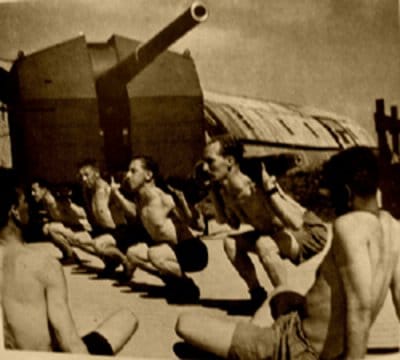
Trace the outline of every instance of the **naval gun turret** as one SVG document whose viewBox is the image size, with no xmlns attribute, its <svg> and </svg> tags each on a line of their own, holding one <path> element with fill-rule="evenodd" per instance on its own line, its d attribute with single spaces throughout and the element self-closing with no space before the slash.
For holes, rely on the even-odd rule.
<svg viewBox="0 0 400 360">
<path fill-rule="evenodd" d="M 6 78 L 12 85 L 6 95 L 9 117 L 13 165 L 24 182 L 28 182 L 37 177 L 43 178 L 52 183 L 74 183 L 78 164 L 87 159 L 97 159 L 104 169 L 110 172 L 126 169 L 129 159 L 136 154 L 145 154 L 153 157 L 160 163 L 161 169 L 167 176 L 186 176 L 198 159 L 204 142 L 203 109 L 202 93 L 195 65 L 190 55 L 167 51 L 168 47 L 198 24 L 206 20 L 208 13 L 206 7 L 199 2 L 195 2 L 184 12 L 149 40 L 143 43 L 114 34 L 106 43 L 87 43 L 84 35 L 27 55 L 20 54 Z"/>
<path fill-rule="evenodd" d="M 207 18 L 207 9 L 200 3 L 196 2 L 181 15 L 147 42 L 139 45 L 134 51 L 110 68 L 99 74 L 96 78 L 96 87 L 99 105 L 99 114 L 101 126 L 104 132 L 104 145 L 106 150 L 105 155 L 109 170 L 117 170 L 125 167 L 132 152 L 123 149 L 116 151 L 115 147 L 121 144 L 130 147 L 129 140 L 129 134 L 136 129 L 130 128 L 129 113 L 129 98 L 127 90 L 127 84 L 145 68 L 160 54 L 168 47 L 187 32 Z M 116 122 L 121 124 L 125 124 L 122 129 L 114 126 Z M 152 155 L 159 158 L 159 154 L 155 154 L 147 149 L 143 149 L 153 154 Z M 137 152 L 142 149 L 136 149 L 134 147 L 133 152 Z M 157 87 L 159 84 L 155 83 L 153 86 Z M 176 156 L 177 154 L 170 154 L 170 156 Z M 139 136 L 144 135 L 137 132 Z M 169 136 L 166 132 L 165 136 Z"/>
</svg>

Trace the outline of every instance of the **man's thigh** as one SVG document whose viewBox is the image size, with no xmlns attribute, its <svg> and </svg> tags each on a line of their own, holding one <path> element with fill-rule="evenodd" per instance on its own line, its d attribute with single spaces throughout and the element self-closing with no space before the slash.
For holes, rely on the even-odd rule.
<svg viewBox="0 0 400 360">
<path fill-rule="evenodd" d="M 73 231 L 63 225 L 61 222 L 49 222 L 51 223 L 46 223 L 43 227 L 43 233 L 46 235 L 61 235 L 65 236 L 70 234 Z"/>
<path fill-rule="evenodd" d="M 158 244 L 150 246 L 148 249 L 148 256 L 150 260 L 151 261 L 156 263 L 164 261 L 173 261 L 178 262 L 176 254 L 174 250 L 170 245 L 166 243 L 161 243 L 163 244 Z"/>
<path fill-rule="evenodd" d="M 131 260 L 135 260 L 148 261 L 149 246 L 145 243 L 138 243 L 129 247 L 126 254 L 129 259 Z"/>
<path fill-rule="evenodd" d="M 101 250 L 106 248 L 110 246 L 114 246 L 114 248 L 117 244 L 115 239 L 112 235 L 108 234 L 103 234 L 105 235 L 100 235 L 100 236 L 93 239 L 95 245 L 94 245 L 97 250 Z"/>
<path fill-rule="evenodd" d="M 272 359 L 276 345 L 276 333 L 272 328 L 266 327 L 260 327 L 254 324 L 246 322 L 239 322 L 236 327 L 233 335 L 231 344 L 228 355 L 228 359 L 257 360 Z"/>
</svg>

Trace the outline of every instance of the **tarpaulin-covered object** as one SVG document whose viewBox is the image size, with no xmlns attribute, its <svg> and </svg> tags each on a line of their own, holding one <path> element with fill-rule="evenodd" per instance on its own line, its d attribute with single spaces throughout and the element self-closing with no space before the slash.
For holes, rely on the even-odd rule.
<svg viewBox="0 0 400 360">
<path fill-rule="evenodd" d="M 206 125 L 206 130 L 209 136 L 214 136 L 219 134 L 230 133 L 245 144 L 245 157 L 261 157 L 284 152 L 293 152 L 300 156 L 304 164 L 313 164 L 316 157 L 320 158 L 324 154 L 326 158 L 332 153 L 351 146 L 360 145 L 371 147 L 376 147 L 376 141 L 367 131 L 349 119 L 345 117 L 312 108 L 274 102 L 257 100 L 241 97 L 225 95 L 209 92 L 204 92 L 204 114 Z"/>
</svg>

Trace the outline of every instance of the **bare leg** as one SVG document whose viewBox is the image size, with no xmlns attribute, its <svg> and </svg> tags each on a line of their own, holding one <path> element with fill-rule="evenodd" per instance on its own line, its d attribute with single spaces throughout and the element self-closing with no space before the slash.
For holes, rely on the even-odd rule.
<svg viewBox="0 0 400 360">
<path fill-rule="evenodd" d="M 186 313 L 180 315 L 178 318 L 175 329 L 177 334 L 188 343 L 202 350 L 216 355 L 223 358 L 227 358 L 236 326 L 236 322 L 227 318 L 226 319 L 218 318 L 203 314 Z"/>
<path fill-rule="evenodd" d="M 156 245 L 149 248 L 148 255 L 150 261 L 159 272 L 163 275 L 168 275 L 176 277 L 183 277 L 184 275 L 180 265 L 177 260 L 176 255 L 172 248 L 167 244 L 163 244 L 159 245 Z"/>
<path fill-rule="evenodd" d="M 133 268 L 138 267 L 153 274 L 158 274 L 158 270 L 152 263 L 149 258 L 149 247 L 144 243 L 139 243 L 130 247 L 127 251 L 127 257 L 130 263 Z"/>
<path fill-rule="evenodd" d="M 103 336 L 108 342 L 112 348 L 114 353 L 118 353 L 122 348 L 129 340 L 138 328 L 138 320 L 134 314 L 128 309 L 121 309 L 109 317 L 105 320 L 97 327 L 95 331 Z"/>
<path fill-rule="evenodd" d="M 251 323 L 258 326 L 263 327 L 271 326 L 274 320 L 272 316 L 270 307 L 269 300 L 267 300 L 263 302 L 263 303 L 258 309 L 250 321 L 251 321 Z"/>
<path fill-rule="evenodd" d="M 113 260 L 118 263 L 123 263 L 127 260 L 125 256 L 116 246 L 116 240 L 112 236 L 108 234 L 104 234 L 94 239 L 95 248 L 98 254 L 106 258 Z"/>
<path fill-rule="evenodd" d="M 233 238 L 229 237 L 224 239 L 224 250 L 235 269 L 236 269 L 241 277 L 246 283 L 250 290 L 260 287 L 259 279 L 258 281 L 257 277 L 255 267 L 248 254 L 252 247 L 250 242 L 244 237 L 237 237 Z"/>
<path fill-rule="evenodd" d="M 52 222 L 45 225 L 43 229 L 44 235 L 48 235 L 52 242 L 62 253 L 64 258 L 71 258 L 73 255 L 73 250 L 68 240 L 68 235 L 72 234 L 71 230 L 67 228 L 61 223 L 56 222 Z"/>
<path fill-rule="evenodd" d="M 108 259 L 117 264 L 122 264 L 124 268 L 124 272 L 127 278 L 131 278 L 134 268 L 128 260 L 128 259 L 117 247 L 116 241 L 110 234 L 106 234 L 98 237 L 94 239 L 95 247 L 98 254 L 105 259 Z"/>
<path fill-rule="evenodd" d="M 83 250 L 88 253 L 93 255 L 97 255 L 97 251 L 96 250 L 94 241 L 89 233 L 85 231 L 79 231 L 81 232 L 76 232 L 73 236 L 71 240 L 71 244 Z"/>
</svg>

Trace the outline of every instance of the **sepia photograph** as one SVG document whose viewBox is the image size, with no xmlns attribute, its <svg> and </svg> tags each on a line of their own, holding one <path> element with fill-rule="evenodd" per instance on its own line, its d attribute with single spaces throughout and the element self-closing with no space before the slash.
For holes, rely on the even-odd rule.
<svg viewBox="0 0 400 360">
<path fill-rule="evenodd" d="M 134 359 L 236 359 L 247 360 L 348 359 L 389 360 L 400 359 L 400 144 L 400 0 L 0 0 L 0 358 L 20 360 L 129 358 Z"/>
</svg>

